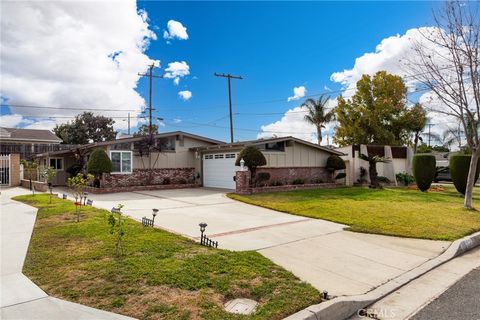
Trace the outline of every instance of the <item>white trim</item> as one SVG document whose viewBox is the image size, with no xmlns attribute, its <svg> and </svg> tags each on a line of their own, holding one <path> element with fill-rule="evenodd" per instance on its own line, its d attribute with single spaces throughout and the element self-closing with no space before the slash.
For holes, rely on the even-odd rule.
<svg viewBox="0 0 480 320">
<path fill-rule="evenodd" d="M 109 156 L 111 161 L 112 159 L 112 153 L 120 153 L 120 169 L 121 171 L 119 172 L 117 171 L 109 173 L 112 174 L 132 174 L 133 170 L 133 152 L 130 150 L 109 150 Z M 126 171 L 124 172 L 122 171 L 123 163 L 122 158 L 123 158 L 122 154 L 125 153 L 129 153 L 130 155 L 130 171 Z"/>
<path fill-rule="evenodd" d="M 48 163 L 48 167 L 52 167 L 54 170 L 59 171 L 63 171 L 65 170 L 65 166 L 64 159 L 63 157 L 49 157 L 48 160 L 47 165 Z M 52 159 L 57 160 L 61 160 L 61 169 L 58 169 L 51 166 L 51 162 L 49 161 Z"/>
</svg>

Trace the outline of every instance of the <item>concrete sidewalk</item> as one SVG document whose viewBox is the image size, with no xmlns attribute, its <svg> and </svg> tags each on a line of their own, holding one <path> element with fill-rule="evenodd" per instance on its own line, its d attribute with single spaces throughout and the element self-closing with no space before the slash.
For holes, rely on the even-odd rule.
<svg viewBox="0 0 480 320">
<path fill-rule="evenodd" d="M 377 315 L 380 319 L 399 320 L 409 319 L 425 307 L 472 270 L 476 268 L 480 267 L 480 247 L 479 247 L 460 256 L 436 268 L 395 291 L 367 308 L 366 311 L 371 315 Z M 370 319 L 367 317 L 355 315 L 349 320 L 357 320 Z M 426 318 L 436 318 L 427 316 Z"/>
<path fill-rule="evenodd" d="M 131 192 L 108 194 L 89 194 L 94 206 L 109 210 L 120 203 L 124 205 L 124 213 L 139 221 L 144 216 L 151 217 L 151 209 L 156 207 L 160 210 L 155 220 L 155 226 L 198 240 L 200 234 L 198 224 L 205 221 L 208 225 L 205 233 L 211 238 L 218 240 L 220 248 L 237 251 L 255 250 L 293 273 L 301 279 L 308 282 L 321 291 L 326 290 L 334 296 L 363 294 L 391 280 L 439 255 L 449 246 L 451 242 L 402 238 L 356 233 L 344 231 L 345 225 L 322 220 L 296 216 L 238 202 L 226 197 L 224 191 L 202 188 L 189 189 Z M 67 191 L 59 189 L 60 193 Z"/>
<path fill-rule="evenodd" d="M 1 209 L 0 214 L 0 227 L 1 233 L 0 242 L 1 254 L 0 277 L 0 295 L 1 319 L 37 319 L 41 320 L 88 319 L 133 319 L 124 316 L 96 309 L 50 297 L 23 274 L 22 270 L 35 220 L 37 209 L 9 199 L 17 195 L 29 193 L 26 189 L 16 188 L 1 189 L 0 200 Z"/>
</svg>

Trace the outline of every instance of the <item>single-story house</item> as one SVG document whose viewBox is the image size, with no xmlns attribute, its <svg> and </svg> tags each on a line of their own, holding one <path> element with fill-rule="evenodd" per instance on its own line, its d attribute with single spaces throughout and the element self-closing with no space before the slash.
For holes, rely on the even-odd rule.
<svg viewBox="0 0 480 320">
<path fill-rule="evenodd" d="M 20 159 L 29 159 L 36 154 L 51 151 L 58 150 L 64 146 L 59 144 L 63 141 L 49 130 L 31 129 L 14 128 L 0 127 L 0 154 L 20 154 Z"/>
<path fill-rule="evenodd" d="M 331 154 L 342 155 L 340 151 L 324 147 L 293 137 L 274 138 L 232 143 L 226 143 L 216 140 L 180 131 L 164 133 L 155 135 L 156 144 L 161 147 L 162 152 L 158 153 L 153 152 L 150 156 L 141 155 L 136 146 L 144 137 L 133 137 L 83 145 L 70 150 L 46 153 L 38 155 L 41 164 L 52 166 L 59 172 L 53 185 L 65 185 L 68 176 L 65 170 L 76 163 L 82 157 L 85 164 L 90 152 L 97 148 L 104 148 L 112 161 L 113 165 L 113 173 L 104 175 L 102 186 L 108 188 L 138 186 L 147 185 L 148 169 L 150 160 L 153 170 L 152 184 L 168 184 L 185 183 L 202 185 L 208 187 L 235 189 L 236 185 L 234 180 L 235 172 L 240 168 L 235 166 L 235 161 L 240 151 L 247 145 L 254 145 L 262 151 L 267 160 L 267 165 L 258 169 L 258 172 L 267 171 L 271 174 L 271 181 L 291 182 L 296 179 L 304 179 L 305 183 L 329 181 L 331 175 L 325 168 L 327 159 Z"/>
<path fill-rule="evenodd" d="M 413 150 L 408 147 L 404 146 L 370 145 L 356 144 L 334 149 L 341 152 L 345 155 L 340 157 L 346 162 L 346 185 L 350 186 L 356 183 L 358 183 L 361 175 L 361 168 L 367 169 L 367 174 L 364 178 L 366 182 L 369 182 L 368 171 L 369 166 L 368 162 L 359 158 L 359 154 L 370 155 L 376 155 L 390 159 L 391 161 L 384 163 L 378 163 L 377 166 L 378 175 L 386 177 L 394 184 L 396 184 L 396 173 L 405 173 L 412 174 L 412 168 Z"/>
<path fill-rule="evenodd" d="M 203 186 L 210 187 L 235 189 L 236 184 L 233 178 L 235 174 L 240 168 L 234 165 L 239 153 L 245 146 L 252 145 L 256 146 L 265 156 L 267 163 L 266 165 L 258 168 L 257 172 L 270 172 L 270 180 L 265 183 L 279 182 L 283 184 L 291 183 L 293 180 L 300 179 L 307 183 L 315 183 L 326 182 L 330 180 L 331 174 L 325 168 L 327 159 L 331 154 L 340 155 L 344 154 L 341 152 L 289 136 L 287 137 L 265 139 L 214 145 L 204 146 L 192 148 L 192 150 L 201 155 L 203 172 Z"/>
<path fill-rule="evenodd" d="M 148 154 L 142 153 L 140 144 L 144 137 L 130 137 L 109 141 L 86 144 L 67 150 L 55 152 L 49 152 L 37 155 L 41 165 L 53 167 L 58 172 L 53 185 L 66 185 L 68 176 L 67 169 L 76 164 L 86 164 L 90 153 L 95 149 L 103 147 L 112 161 L 113 171 L 103 177 L 102 186 L 108 188 L 138 186 L 147 185 L 150 172 L 149 168 L 153 169 L 151 184 L 161 184 L 190 183 L 195 180 L 201 170 L 201 161 L 199 157 L 191 148 L 208 145 L 222 144 L 224 142 L 180 131 L 157 134 L 154 138 L 156 149 L 161 151 L 153 151 Z"/>
</svg>

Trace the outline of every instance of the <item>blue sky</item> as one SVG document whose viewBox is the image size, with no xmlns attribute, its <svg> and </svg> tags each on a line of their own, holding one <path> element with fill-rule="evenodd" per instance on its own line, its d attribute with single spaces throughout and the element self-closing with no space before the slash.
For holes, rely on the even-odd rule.
<svg viewBox="0 0 480 320">
<path fill-rule="evenodd" d="M 181 79 L 179 86 L 175 87 L 170 79 L 154 79 L 154 105 L 156 115 L 166 119 L 165 126 L 161 130 L 184 130 L 228 141 L 228 128 L 227 88 L 226 79 L 213 77 L 214 71 L 242 75 L 245 79 L 232 81 L 234 113 L 251 113 L 247 115 L 237 114 L 234 119 L 235 139 L 243 140 L 256 138 L 260 126 L 279 120 L 284 112 L 301 104 L 301 100 L 287 102 L 287 98 L 293 95 L 293 87 L 306 86 L 308 95 L 325 92 L 327 87 L 333 90 L 341 89 L 341 85 L 330 80 L 331 73 L 352 68 L 356 58 L 374 50 L 383 39 L 398 34 L 404 34 L 408 29 L 431 25 L 431 9 L 439 6 L 438 2 L 236 2 L 138 2 L 138 8 L 147 10 L 150 27 L 157 33 L 159 39 L 152 41 L 146 53 L 150 58 L 161 60 L 162 68 L 172 61 L 186 61 L 190 67 L 190 75 Z M 181 22 L 187 28 L 189 40 L 171 40 L 169 44 L 162 36 L 167 23 L 171 19 Z M 145 79 L 139 82 L 138 92 L 148 100 L 148 83 Z M 188 101 L 182 101 L 176 93 L 180 90 L 190 90 L 194 96 Z M 252 115 L 252 113 L 279 113 L 272 115 Z M 174 123 L 173 119 L 182 119 L 181 123 Z"/>
<path fill-rule="evenodd" d="M 400 75 L 407 75 L 398 63 L 402 58 L 412 56 L 411 39 L 419 39 L 421 33 L 417 28 L 432 25 L 432 11 L 443 2 L 175 2 L 122 0 L 118 2 L 64 1 L 43 2 L 33 1 L 4 2 L 0 11 L 2 70 L 1 96 L 3 100 L 0 119 L 2 126 L 52 129 L 55 125 L 69 120 L 84 110 L 115 118 L 117 129 L 126 131 L 126 118 L 128 111 L 135 117 L 148 98 L 148 80 L 137 76 L 154 60 L 161 60 L 161 68 L 155 70 L 156 75 L 163 75 L 170 63 L 187 63 L 190 73 L 180 78 L 179 85 L 174 85 L 173 79 L 154 79 L 154 115 L 165 119 L 164 131 L 182 130 L 222 140 L 229 141 L 227 79 L 214 77 L 214 72 L 242 75 L 245 80 L 232 80 L 235 140 L 255 139 L 259 136 L 288 135 L 315 141 L 315 129 L 303 120 L 305 110 L 297 108 L 307 96 L 353 87 L 362 74 L 383 70 Z M 163 35 L 170 20 L 187 28 L 188 39 L 165 39 Z M 306 87 L 306 97 L 287 102 L 298 87 Z M 189 91 L 194 95 L 187 101 L 181 100 L 179 91 Z M 335 124 L 329 124 L 324 133 L 331 137 Z M 331 93 L 332 102 L 338 93 Z M 137 119 L 132 119 L 134 131 Z M 145 21 L 144 10 L 149 16 Z"/>
</svg>

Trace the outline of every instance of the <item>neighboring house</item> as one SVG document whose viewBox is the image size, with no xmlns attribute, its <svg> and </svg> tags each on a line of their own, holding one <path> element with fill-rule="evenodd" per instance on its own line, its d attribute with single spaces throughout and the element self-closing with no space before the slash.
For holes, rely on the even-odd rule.
<svg viewBox="0 0 480 320">
<path fill-rule="evenodd" d="M 369 181 L 368 172 L 368 162 L 359 158 L 359 154 L 372 155 L 376 155 L 390 159 L 390 161 L 386 163 L 378 163 L 377 166 L 378 175 L 387 177 L 392 183 L 396 184 L 396 173 L 412 173 L 412 165 L 413 151 L 411 148 L 403 146 L 366 145 L 351 145 L 334 149 L 345 154 L 342 158 L 346 164 L 346 184 L 350 186 L 358 182 L 360 178 L 361 167 L 367 169 L 366 181 Z"/>
<path fill-rule="evenodd" d="M 25 129 L 0 127 L 0 154 L 20 154 L 20 158 L 29 160 L 37 154 L 45 152 L 59 150 L 63 148 L 67 148 L 69 146 L 61 145 L 62 140 L 49 130 Z"/>
<path fill-rule="evenodd" d="M 201 160 L 198 154 L 192 148 L 203 146 L 223 144 L 223 142 L 184 132 L 177 131 L 175 132 L 163 133 L 155 135 L 155 144 L 162 152 L 153 152 L 149 155 L 142 154 L 139 144 L 145 137 L 130 137 L 109 141 L 93 143 L 79 146 L 68 150 L 53 152 L 49 152 L 37 155 L 41 165 L 50 166 L 58 171 L 53 185 L 66 185 L 68 175 L 67 170 L 74 165 L 81 163 L 86 164 L 90 153 L 97 148 L 104 148 L 112 161 L 113 167 L 113 173 L 105 174 L 102 183 L 102 187 L 109 188 L 140 186 L 148 184 L 151 175 L 151 184 L 173 184 L 200 183 L 199 177 L 201 170 Z"/>
<path fill-rule="evenodd" d="M 235 189 L 236 185 L 234 179 L 235 174 L 240 168 L 235 166 L 235 162 L 239 153 L 245 146 L 253 145 L 260 149 L 264 155 L 267 161 L 266 166 L 258 167 L 257 172 L 270 172 L 270 180 L 266 183 L 279 182 L 285 184 L 297 179 L 301 179 L 306 183 L 328 182 L 332 175 L 325 168 L 327 159 L 331 154 L 344 155 L 341 152 L 315 144 L 293 137 L 283 137 L 281 138 L 261 139 L 257 140 L 198 147 L 191 149 L 200 155 L 202 159 L 203 186 L 207 187 L 211 187 L 231 189 Z"/>
</svg>

